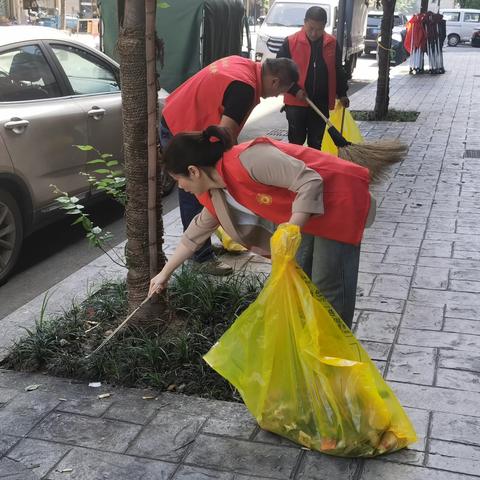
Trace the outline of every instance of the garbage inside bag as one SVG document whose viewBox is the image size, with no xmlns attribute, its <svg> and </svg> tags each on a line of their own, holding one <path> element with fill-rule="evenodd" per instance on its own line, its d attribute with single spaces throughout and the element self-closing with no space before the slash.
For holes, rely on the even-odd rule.
<svg viewBox="0 0 480 480">
<path fill-rule="evenodd" d="M 334 110 L 329 112 L 329 119 L 338 132 L 340 132 L 344 139 L 351 143 L 358 144 L 363 143 L 364 140 L 359 128 L 348 109 L 344 109 L 341 103 L 337 100 Z M 321 150 L 334 155 L 338 155 L 338 149 L 329 132 L 329 128 L 326 128 L 323 137 Z M 343 130 L 342 127 L 342 116 L 343 120 Z"/>
<path fill-rule="evenodd" d="M 257 299 L 236 321 L 204 357 L 207 362 L 238 389 L 246 405 L 262 428 L 283 436 L 306 447 L 337 456 L 373 456 L 400 449 L 416 441 L 415 431 L 405 412 L 364 349 L 327 301 L 319 293 L 294 260 L 301 238 L 298 226 L 281 224 L 271 239 L 272 273 Z"/>
<path fill-rule="evenodd" d="M 218 227 L 215 233 L 221 242 L 224 249 L 229 252 L 233 253 L 237 253 L 246 251 L 247 249 L 233 240 L 225 231 L 222 227 Z"/>
</svg>

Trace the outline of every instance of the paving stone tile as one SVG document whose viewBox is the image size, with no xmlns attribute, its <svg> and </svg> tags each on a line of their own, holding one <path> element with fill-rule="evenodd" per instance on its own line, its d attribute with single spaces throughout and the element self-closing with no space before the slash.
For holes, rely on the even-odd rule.
<svg viewBox="0 0 480 480">
<path fill-rule="evenodd" d="M 353 480 L 359 464 L 358 460 L 345 458 L 338 458 L 320 454 L 315 452 L 307 452 L 302 460 L 301 464 L 296 477 L 302 480 L 330 480 L 334 479 Z"/>
<path fill-rule="evenodd" d="M 363 253 L 377 253 L 384 254 L 386 251 L 388 247 L 387 245 L 374 244 L 370 244 L 364 240 L 363 239 L 361 246 L 361 255 L 363 255 Z"/>
<path fill-rule="evenodd" d="M 370 296 L 368 297 L 358 297 L 356 303 L 356 309 L 361 310 L 366 310 L 383 312 L 392 313 L 402 313 L 404 306 L 404 301 L 402 300 L 382 297 L 377 296 L 373 297 Z"/>
<path fill-rule="evenodd" d="M 448 442 L 432 439 L 430 445 L 427 466 L 444 470 L 474 475 L 478 475 L 480 471 L 480 447 L 465 445 L 453 442 Z"/>
<path fill-rule="evenodd" d="M 478 251 L 464 250 L 458 247 L 456 243 L 455 243 L 452 257 L 455 259 L 474 260 L 479 261 L 480 259 L 480 251 Z"/>
<path fill-rule="evenodd" d="M 37 476 L 25 466 L 21 463 L 17 461 L 12 460 L 5 457 L 0 460 L 0 478 L 4 478 L 8 480 L 38 480 L 39 477 Z"/>
<path fill-rule="evenodd" d="M 384 456 L 381 460 L 387 461 L 404 464 L 415 465 L 423 466 L 425 459 L 425 453 L 420 451 L 409 449 L 411 448 L 406 448 L 401 450 Z"/>
<path fill-rule="evenodd" d="M 129 454 L 152 458 L 177 462 L 181 459 L 186 450 L 194 440 L 202 425 L 207 418 L 173 412 L 168 412 L 160 411 L 157 415 L 135 440 L 128 449 L 127 453 Z"/>
<path fill-rule="evenodd" d="M 417 441 L 413 444 L 409 445 L 408 449 L 423 452 L 426 450 L 426 440 L 430 418 L 430 414 L 429 411 L 416 408 L 407 407 L 402 405 L 405 411 L 413 425 L 417 436 Z"/>
<path fill-rule="evenodd" d="M 66 453 L 70 451 L 73 447 L 45 441 L 27 439 L 23 439 L 8 455 L 8 457 L 22 463 L 40 478 L 46 475 L 62 458 Z"/>
<path fill-rule="evenodd" d="M 414 268 L 413 266 L 409 266 L 396 264 L 381 263 L 381 261 L 374 262 L 372 261 L 362 261 L 363 254 L 361 254 L 359 271 L 364 273 L 381 274 L 391 274 L 405 276 L 409 277 L 413 274 Z"/>
<path fill-rule="evenodd" d="M 480 293 L 480 281 L 469 281 L 455 280 L 451 280 L 449 286 L 448 290 L 454 291 L 465 292 L 471 292 Z"/>
<path fill-rule="evenodd" d="M 453 242 L 443 241 L 424 240 L 422 243 L 422 246 L 420 250 L 420 256 L 437 257 L 442 257 L 449 258 L 452 256 Z"/>
<path fill-rule="evenodd" d="M 381 263 L 384 257 L 384 253 L 373 253 L 365 251 L 361 252 L 360 261 L 360 270 L 364 270 L 367 265 L 371 263 Z"/>
<path fill-rule="evenodd" d="M 449 275 L 449 269 L 445 268 L 421 267 L 421 266 L 416 269 L 413 281 L 412 286 L 415 287 L 427 289 L 439 289 L 443 290 L 447 289 L 448 285 Z"/>
<path fill-rule="evenodd" d="M 430 331 L 423 330 L 407 329 L 402 328 L 397 341 L 400 344 L 430 347 L 449 348 L 468 351 L 480 352 L 480 336 L 461 333 L 457 333 Z"/>
<path fill-rule="evenodd" d="M 439 330 L 442 328 L 443 318 L 443 307 L 438 307 L 425 305 L 413 302 L 407 301 L 405 311 L 402 320 L 402 327 L 407 328 L 434 330 Z"/>
<path fill-rule="evenodd" d="M 377 275 L 372 289 L 371 296 L 379 296 L 383 297 L 400 299 L 407 300 L 410 286 L 410 278 L 392 275 Z"/>
<path fill-rule="evenodd" d="M 479 477 L 431 469 L 418 466 L 403 465 L 381 460 L 367 460 L 364 467 L 360 480 L 444 480 L 473 480 Z"/>
<path fill-rule="evenodd" d="M 480 372 L 480 358 L 478 354 L 470 352 L 452 350 L 448 349 L 440 349 L 439 367 L 453 369 L 463 370 L 476 372 Z"/>
<path fill-rule="evenodd" d="M 19 391 L 17 390 L 4 388 L 0 388 L 0 403 L 6 403 L 8 402 L 18 395 L 19 395 Z"/>
<path fill-rule="evenodd" d="M 422 384 L 433 385 L 435 370 L 435 351 L 433 348 L 419 347 L 413 347 L 405 345 L 395 345 L 393 351 L 388 370 L 387 379 L 392 380 Z"/>
<path fill-rule="evenodd" d="M 14 444 L 20 440 L 20 437 L 16 437 L 7 435 L 2 435 L 0 438 L 0 457 L 4 455 Z"/>
<path fill-rule="evenodd" d="M 432 422 L 431 438 L 442 440 L 453 441 L 471 445 L 480 446 L 480 420 L 478 416 L 480 413 L 477 406 L 476 412 L 469 411 L 467 405 L 464 405 L 463 414 L 451 414 L 434 412 Z M 468 415 L 476 413 L 476 417 Z"/>
<path fill-rule="evenodd" d="M 427 257 L 419 257 L 418 260 L 417 265 L 423 266 L 427 266 L 439 268 L 464 269 L 473 269 L 478 268 L 479 262 L 475 260 L 471 260 L 456 258 Z"/>
<path fill-rule="evenodd" d="M 361 340 L 367 340 L 388 343 L 393 341 L 400 319 L 400 315 L 398 314 L 379 312 L 363 312 L 359 320 L 359 323 L 356 334 L 357 338 Z"/>
<path fill-rule="evenodd" d="M 132 480 L 136 479 L 147 480 L 166 480 L 170 478 L 176 468 L 175 464 L 123 455 L 79 448 L 73 448 L 70 452 L 57 466 L 53 472 L 48 475 L 48 480 L 63 480 L 67 479 L 84 480 L 102 480 L 106 479 L 117 480 Z M 71 468 L 74 470 L 71 474 L 62 473 L 62 470 Z"/>
<path fill-rule="evenodd" d="M 452 388 L 462 390 L 480 392 L 480 372 L 472 372 L 439 368 L 437 374 L 437 378 L 436 385 L 447 388 Z"/>
<path fill-rule="evenodd" d="M 404 223 L 399 223 L 394 235 L 396 239 L 397 238 L 410 239 L 414 239 L 423 238 L 426 227 L 424 224 Z"/>
<path fill-rule="evenodd" d="M 20 436 L 24 435 L 44 416 L 58 405 L 59 401 L 57 397 L 49 393 L 42 392 L 38 390 L 22 393 L 15 397 L 15 401 L 9 403 L 0 410 L 0 435 L 7 434 Z"/>
<path fill-rule="evenodd" d="M 205 469 L 192 466 L 182 466 L 178 471 L 173 478 L 173 480 L 234 480 L 234 473 L 223 472 Z"/>
<path fill-rule="evenodd" d="M 63 401 L 58 406 L 56 410 L 69 413 L 73 413 L 95 417 L 98 417 L 102 415 L 111 407 L 112 403 L 111 399 L 98 399 L 97 395 L 106 392 L 100 391 L 88 397 L 84 397 Z"/>
<path fill-rule="evenodd" d="M 440 387 L 427 386 L 391 381 L 388 383 L 397 396 L 402 406 L 407 407 L 419 408 L 436 412 L 442 412 L 456 414 L 463 414 L 467 411 L 471 416 L 480 417 L 480 411 L 477 406 L 480 405 L 480 394 L 477 392 L 468 392 Z"/>
<path fill-rule="evenodd" d="M 369 355 L 371 359 L 383 361 L 386 360 L 389 354 L 391 348 L 391 344 L 387 343 L 375 342 L 367 340 L 362 340 L 361 343 Z"/>
<path fill-rule="evenodd" d="M 268 444 L 287 446 L 298 448 L 298 445 L 291 441 L 279 435 L 267 431 L 260 428 L 254 438 L 254 442 L 270 443 Z"/>
<path fill-rule="evenodd" d="M 111 407 L 103 416 L 105 418 L 135 423 L 145 425 L 155 413 L 162 409 L 162 405 L 167 402 L 163 401 L 162 397 L 158 397 L 158 400 L 143 400 L 140 394 L 137 398 L 128 397 L 119 401 L 115 401 Z"/>
<path fill-rule="evenodd" d="M 221 419 L 212 417 L 207 420 L 202 428 L 202 432 L 220 435 L 249 439 L 257 427 L 257 423 L 250 413 L 245 412 L 245 414 L 241 416 L 231 417 Z"/>
<path fill-rule="evenodd" d="M 468 333 L 478 335 L 480 335 L 480 321 L 476 320 L 466 320 L 454 318 L 446 318 L 444 322 L 443 331 L 449 332 L 464 333 Z"/>
<path fill-rule="evenodd" d="M 427 231 L 443 232 L 450 233 L 455 233 L 456 223 L 456 219 L 449 217 L 438 217 L 434 218 L 429 218 L 427 227 Z"/>
<path fill-rule="evenodd" d="M 393 263 L 403 265 L 411 266 L 415 265 L 419 251 L 419 248 L 403 246 L 390 246 L 387 251 L 387 252 L 383 261 L 385 263 Z"/>
<path fill-rule="evenodd" d="M 480 319 L 480 306 L 472 306 L 450 305 L 447 304 L 445 314 L 446 317 L 451 317 L 455 318 L 476 320 Z"/>
<path fill-rule="evenodd" d="M 416 302 L 432 305 L 442 306 L 446 304 L 451 306 L 455 305 L 462 306 L 466 306 L 466 305 L 478 307 L 480 306 L 480 295 L 473 293 L 471 293 L 430 290 L 416 288 L 412 288 L 410 294 L 409 300 Z"/>
<path fill-rule="evenodd" d="M 480 282 L 480 267 L 478 270 L 474 269 L 452 269 L 451 274 L 451 279 L 454 280 L 469 281 L 476 282 Z"/>
<path fill-rule="evenodd" d="M 222 437 L 211 437 L 200 435 L 196 440 L 184 462 L 210 468 L 220 468 L 243 474 L 265 476 L 277 479 L 289 479 L 297 460 L 300 450 L 295 448 L 249 442 Z"/>
<path fill-rule="evenodd" d="M 54 412 L 47 417 L 28 435 L 31 438 L 54 441 L 66 444 L 95 448 L 107 451 L 116 452 L 121 452 L 125 451 L 129 444 L 142 428 L 136 425 L 115 421 L 71 414 L 59 412 L 59 413 Z"/>
</svg>

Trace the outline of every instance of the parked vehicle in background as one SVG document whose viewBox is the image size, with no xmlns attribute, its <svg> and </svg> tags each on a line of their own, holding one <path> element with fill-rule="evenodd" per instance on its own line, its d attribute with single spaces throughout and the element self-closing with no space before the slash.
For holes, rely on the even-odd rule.
<svg viewBox="0 0 480 480">
<path fill-rule="evenodd" d="M 365 40 L 365 48 L 364 53 L 368 55 L 373 51 L 377 51 L 377 40 L 381 30 L 381 23 L 383 15 L 383 12 L 379 11 L 368 12 L 366 33 Z M 400 33 L 404 39 L 406 32 L 406 25 L 408 21 L 407 17 L 403 14 L 399 13 L 394 13 L 394 24 L 392 32 L 392 39 L 394 34 Z M 398 36 L 395 37 L 398 41 Z"/>
<path fill-rule="evenodd" d="M 35 25 L 60 29 L 60 16 L 56 15 L 57 16 L 40 16 L 35 20 Z M 79 20 L 78 17 L 66 15 L 65 18 L 65 23 L 66 29 L 72 31 L 72 32 L 77 31 L 78 23 Z"/>
<path fill-rule="evenodd" d="M 475 29 L 480 29 L 480 10 L 472 9 L 444 9 L 439 11 L 443 16 L 446 22 L 447 44 L 452 47 L 456 46 L 460 43 L 470 42 Z"/>
<path fill-rule="evenodd" d="M 327 19 L 326 32 L 335 35 L 337 31 L 339 14 L 338 9 L 339 4 L 338 0 L 276 0 L 269 11 L 257 34 L 255 57 L 256 61 L 262 61 L 266 58 L 275 57 L 286 37 L 296 32 L 303 27 L 306 10 L 313 6 L 319 6 L 325 9 L 327 13 Z M 356 65 L 357 59 L 365 49 L 364 39 L 365 35 L 368 3 L 363 0 L 353 0 L 346 3 L 345 22 L 345 36 L 343 56 L 348 73 L 351 75 Z"/>
<path fill-rule="evenodd" d="M 473 32 L 471 40 L 471 46 L 474 47 L 480 47 L 480 29 Z"/>
<path fill-rule="evenodd" d="M 17 260 L 24 237 L 57 218 L 61 212 L 50 184 L 55 184 L 61 190 L 78 197 L 84 204 L 96 198 L 84 176 L 78 174 L 95 168 L 86 164 L 91 155 L 72 146 L 90 144 L 101 152 L 112 154 L 115 159 L 122 161 L 122 128 L 119 65 L 102 53 L 70 39 L 68 35 L 56 29 L 32 26 L 0 26 L 0 283 L 7 278 Z"/>
</svg>

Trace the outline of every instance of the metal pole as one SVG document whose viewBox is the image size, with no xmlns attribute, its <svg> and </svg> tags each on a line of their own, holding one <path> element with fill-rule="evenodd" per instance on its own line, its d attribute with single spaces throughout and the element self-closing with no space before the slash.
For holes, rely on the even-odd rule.
<svg viewBox="0 0 480 480">
<path fill-rule="evenodd" d="M 337 31 L 336 36 L 340 51 L 343 59 L 344 58 L 343 53 L 344 46 L 345 20 L 346 0 L 339 0 L 338 9 L 338 14 Z"/>
</svg>

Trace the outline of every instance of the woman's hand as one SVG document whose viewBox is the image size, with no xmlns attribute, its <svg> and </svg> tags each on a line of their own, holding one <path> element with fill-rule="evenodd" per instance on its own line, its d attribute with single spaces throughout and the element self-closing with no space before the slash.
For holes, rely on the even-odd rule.
<svg viewBox="0 0 480 480">
<path fill-rule="evenodd" d="M 166 274 L 163 269 L 161 272 L 151 279 L 150 284 L 149 293 L 148 295 L 149 297 L 156 293 L 160 293 L 162 291 L 166 288 L 171 275 L 172 274 Z"/>
</svg>

